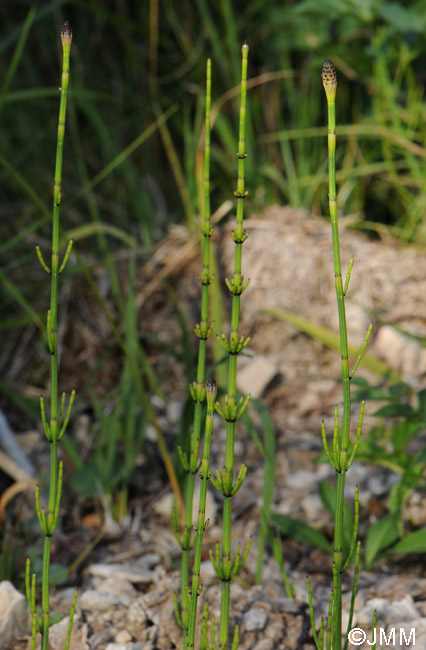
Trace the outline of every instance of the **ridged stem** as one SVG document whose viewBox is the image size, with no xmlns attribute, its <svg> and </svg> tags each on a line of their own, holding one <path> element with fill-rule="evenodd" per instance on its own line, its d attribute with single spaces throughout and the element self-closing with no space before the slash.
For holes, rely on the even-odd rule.
<svg viewBox="0 0 426 650">
<path fill-rule="evenodd" d="M 342 380 L 343 388 L 343 417 L 341 429 L 338 435 L 338 456 L 336 460 L 337 480 L 333 561 L 334 565 L 333 632 L 333 650 L 340 650 L 342 639 L 342 582 L 343 560 L 342 554 L 343 534 L 344 494 L 348 455 L 351 400 L 347 329 L 345 306 L 345 299 L 342 279 L 336 195 L 335 160 L 336 137 L 335 100 L 337 84 L 337 76 L 333 65 L 329 60 L 323 64 L 322 79 L 327 98 L 328 112 L 328 155 L 329 177 L 329 207 L 331 224 L 334 267 L 335 287 L 338 308 Z"/>
<path fill-rule="evenodd" d="M 241 96 L 239 118 L 238 167 L 238 175 L 237 188 L 235 195 L 237 199 L 236 220 L 236 227 L 233 236 L 235 244 L 234 273 L 232 282 L 227 283 L 232 294 L 231 328 L 229 340 L 228 384 L 227 403 L 236 403 L 237 356 L 240 351 L 238 343 L 240 339 L 239 330 L 240 304 L 240 297 L 245 288 L 242 276 L 242 245 L 246 238 L 243 228 L 245 188 L 245 137 L 247 80 L 248 44 L 243 44 L 242 52 Z M 229 411 L 225 416 L 226 422 L 226 438 L 225 471 L 227 485 L 223 485 L 224 491 L 222 545 L 221 560 L 222 564 L 221 613 L 219 635 L 219 650 L 228 650 L 229 628 L 230 590 L 232 571 L 225 568 L 231 566 L 232 499 L 234 492 L 232 488 L 234 473 L 234 447 L 235 425 L 240 413 L 236 412 L 232 415 Z"/>
<path fill-rule="evenodd" d="M 205 517 L 207 490 L 207 483 L 209 476 L 209 460 L 211 439 L 213 426 L 214 408 L 217 390 L 215 381 L 212 378 L 207 381 L 207 411 L 202 461 L 201 466 L 201 481 L 199 502 L 198 517 L 196 532 L 193 570 L 188 623 L 188 627 L 186 645 L 187 650 L 193 650 L 195 641 L 196 616 L 198 596 L 201 592 L 200 579 L 200 570 L 204 532 L 208 524 Z"/>
<path fill-rule="evenodd" d="M 202 285 L 201 300 L 200 323 L 195 326 L 195 333 L 199 340 L 197 371 L 196 381 L 190 386 L 191 395 L 195 403 L 193 427 L 189 455 L 184 461 L 184 466 L 187 472 L 184 531 L 180 541 L 182 550 L 181 571 L 181 623 L 183 631 L 184 649 L 186 648 L 189 608 L 189 596 L 188 592 L 189 580 L 189 554 L 191 546 L 192 516 L 195 476 L 198 470 L 198 452 L 201 429 L 203 402 L 205 397 L 204 381 L 207 346 L 207 340 L 211 333 L 211 326 L 208 321 L 209 286 L 214 278 L 210 271 L 210 241 L 213 230 L 211 226 L 210 195 L 210 135 L 211 127 L 210 122 L 211 100 L 211 62 L 210 58 L 207 62 L 206 77 L 205 137 L 204 154 L 204 206 L 203 223 L 201 231 L 203 239 L 203 269 L 199 279 Z"/>
<path fill-rule="evenodd" d="M 57 525 L 62 487 L 62 464 L 58 464 L 58 443 L 65 431 L 68 424 L 75 395 L 74 390 L 70 397 L 68 406 L 65 410 L 65 395 L 58 399 L 58 277 L 65 267 L 72 249 L 72 241 L 68 246 L 61 264 L 59 258 L 59 212 L 62 196 L 61 188 L 62 180 L 62 167 L 68 85 L 69 81 L 69 65 L 72 36 L 70 25 L 66 22 L 62 25 L 61 34 L 63 56 L 60 103 L 58 125 L 56 159 L 54 178 L 53 199 L 51 267 L 47 266 L 39 247 L 36 248 L 39 261 L 46 272 L 50 273 L 51 277 L 50 308 L 47 315 L 47 341 L 51 358 L 50 379 L 51 389 L 49 422 L 47 421 L 44 398 L 40 397 L 41 416 L 44 430 L 50 445 L 50 460 L 49 491 L 47 512 L 40 506 L 40 489 L 36 488 L 36 511 L 44 536 L 42 575 L 41 620 L 38 618 L 35 601 L 35 574 L 32 575 L 30 589 L 30 563 L 27 561 L 27 595 L 33 622 L 32 648 L 35 649 L 36 631 L 42 634 L 41 646 L 42 650 L 48 650 L 49 642 L 50 608 L 50 575 L 51 541 Z"/>
</svg>

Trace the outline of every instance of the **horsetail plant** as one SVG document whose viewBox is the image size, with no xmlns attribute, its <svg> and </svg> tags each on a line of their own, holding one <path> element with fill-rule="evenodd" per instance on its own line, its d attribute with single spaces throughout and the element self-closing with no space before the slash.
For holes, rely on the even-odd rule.
<svg viewBox="0 0 426 650">
<path fill-rule="evenodd" d="M 350 423 L 351 395 L 350 380 L 354 377 L 371 334 L 372 326 L 370 325 L 352 371 L 349 370 L 349 360 L 345 302 L 354 260 L 350 260 L 344 285 L 342 279 L 336 193 L 335 162 L 336 137 L 335 100 L 337 85 L 337 75 L 333 64 L 329 61 L 325 61 L 322 70 L 322 80 L 327 99 L 328 111 L 328 151 L 329 173 L 329 208 L 332 234 L 335 286 L 338 310 L 343 398 L 343 416 L 341 424 L 337 408 L 335 409 L 333 438 L 331 451 L 328 445 L 324 422 L 322 424 L 322 436 L 325 452 L 330 463 L 337 473 L 337 487 L 336 491 L 333 566 L 333 589 L 330 596 L 327 629 L 322 618 L 319 634 L 316 632 L 311 588 L 309 578 L 307 579 L 312 629 L 317 650 L 342 650 L 342 574 L 347 570 L 355 552 L 354 577 L 348 624 L 344 646 L 346 650 L 348 643 L 348 634 L 351 629 L 357 585 L 360 557 L 360 542 L 357 542 L 359 511 L 358 489 L 355 490 L 355 514 L 351 545 L 347 557 L 343 560 L 343 540 L 344 494 L 346 473 L 354 460 L 361 433 L 364 410 L 364 403 L 362 401 L 354 445 L 350 451 Z"/>
<path fill-rule="evenodd" d="M 184 646 L 188 650 L 194 650 L 197 606 L 197 601 L 202 589 L 202 585 L 200 585 L 200 571 L 203 540 L 204 533 L 209 523 L 205 518 L 207 490 L 207 481 L 210 477 L 209 462 L 210 448 L 213 424 L 214 412 L 217 390 L 216 381 L 211 377 L 207 382 L 206 390 L 207 400 L 207 410 L 201 467 L 201 483 L 199 501 L 198 518 L 196 530 L 194 557 L 192 576 L 192 583 L 190 593 L 190 600 L 188 624 L 186 643 Z"/>
<path fill-rule="evenodd" d="M 242 275 L 242 246 L 248 236 L 243 227 L 244 209 L 244 200 L 248 193 L 245 188 L 245 136 L 248 53 L 248 44 L 243 44 L 242 52 L 241 96 L 239 118 L 238 167 L 238 175 L 237 190 L 233 193 L 237 199 L 236 228 L 232 235 L 235 245 L 234 274 L 232 280 L 226 279 L 226 284 L 232 296 L 231 325 L 229 339 L 222 332 L 220 342 L 228 353 L 228 388 L 223 407 L 216 403 L 216 409 L 226 423 L 226 441 L 225 464 L 221 472 L 217 470 L 215 476 L 210 479 L 215 488 L 224 495 L 222 531 L 222 547 L 216 544 L 214 556 L 210 551 L 210 557 L 216 574 L 221 581 L 221 605 L 219 635 L 219 650 L 228 650 L 229 627 L 230 591 L 231 581 L 238 573 L 245 561 L 251 545 L 250 539 L 242 556 L 239 544 L 232 559 L 231 550 L 232 499 L 243 483 L 248 469 L 242 465 L 234 481 L 234 447 L 235 425 L 248 405 L 249 397 L 237 399 L 236 392 L 237 360 L 238 355 L 249 343 L 249 337 L 240 336 L 239 331 L 240 297 L 249 284 L 249 280 L 245 281 Z M 238 628 L 237 626 L 232 647 L 236 648 L 238 644 Z"/>
<path fill-rule="evenodd" d="M 185 454 L 179 446 L 178 451 L 182 465 L 187 475 L 186 486 L 184 524 L 183 532 L 179 535 L 179 530 L 176 512 L 174 512 L 173 525 L 174 531 L 182 550 L 181 569 L 181 611 L 179 612 L 178 604 L 175 596 L 175 611 L 176 617 L 183 631 L 184 647 L 186 643 L 189 609 L 189 554 L 194 542 L 192 538 L 192 517 L 195 477 L 200 465 L 198 456 L 201 432 L 203 404 L 206 394 L 204 383 L 207 343 L 212 331 L 212 325 L 208 321 L 208 287 L 214 281 L 214 276 L 210 271 L 210 241 L 213 231 L 211 224 L 210 203 L 210 143 L 211 77 L 211 59 L 207 62 L 206 81 L 205 134 L 204 157 L 204 206 L 203 223 L 201 231 L 203 239 L 203 268 L 199 280 L 202 286 L 200 323 L 195 326 L 194 331 L 199 341 L 197 372 L 196 380 L 189 387 L 191 396 L 195 404 L 194 411 L 193 430 L 191 436 L 189 453 Z"/>
<path fill-rule="evenodd" d="M 59 212 L 62 196 L 61 190 L 63 150 L 69 76 L 69 65 L 72 34 L 70 24 L 66 21 L 61 28 L 61 35 L 63 58 L 61 88 L 56 157 L 53 198 L 51 267 L 46 263 L 39 247 L 36 247 L 37 256 L 43 268 L 51 277 L 50 308 L 47 313 L 47 340 L 51 361 L 50 379 L 51 387 L 49 423 L 46 415 L 45 402 L 42 395 L 40 399 L 41 418 L 46 437 L 50 444 L 50 475 L 47 513 L 40 503 L 40 488 L 36 487 L 35 500 L 37 515 L 44 537 L 42 576 L 42 593 L 41 616 L 37 613 L 36 600 L 36 574 L 31 574 L 30 559 L 26 565 L 26 591 L 32 618 L 32 650 L 35 649 L 37 631 L 42 635 L 41 646 L 42 650 L 49 650 L 50 602 L 49 596 L 50 580 L 51 541 L 57 525 L 59 514 L 63 477 L 62 461 L 58 462 L 58 443 L 64 434 L 68 424 L 76 391 L 71 392 L 67 408 L 65 408 L 66 397 L 64 392 L 59 401 L 58 394 L 58 278 L 67 264 L 72 248 L 72 239 L 68 245 L 62 263 L 59 260 Z M 69 647 L 77 594 L 76 592 L 71 608 L 65 650 Z"/>
</svg>

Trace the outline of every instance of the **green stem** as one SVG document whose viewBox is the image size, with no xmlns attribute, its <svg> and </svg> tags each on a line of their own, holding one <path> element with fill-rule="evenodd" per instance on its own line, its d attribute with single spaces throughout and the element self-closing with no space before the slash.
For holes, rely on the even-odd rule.
<svg viewBox="0 0 426 650">
<path fill-rule="evenodd" d="M 195 546 L 193 572 L 190 600 L 188 627 L 186 645 L 187 650 L 191 650 L 194 648 L 197 604 L 198 597 L 201 591 L 200 586 L 200 571 L 203 540 L 204 532 L 208 524 L 205 519 L 205 514 L 207 491 L 207 481 L 209 477 L 209 462 L 210 448 L 214 414 L 214 407 L 217 389 L 214 379 L 210 378 L 207 383 L 207 411 L 204 442 L 201 469 L 201 479 L 198 518 L 195 541 Z"/>
<path fill-rule="evenodd" d="M 236 403 L 237 356 L 242 348 L 238 343 L 240 339 L 239 332 L 240 297 L 247 285 L 243 285 L 242 270 L 242 245 L 246 238 L 243 228 L 245 188 L 245 180 L 244 176 L 246 155 L 245 148 L 246 105 L 247 83 L 248 44 L 243 44 L 242 51 L 241 94 L 239 120 L 238 167 L 238 175 L 237 188 L 235 195 L 237 197 L 236 226 L 233 236 L 235 244 L 234 274 L 232 282 L 226 282 L 232 293 L 231 326 L 228 348 L 229 355 L 228 376 L 228 391 L 227 396 L 228 404 Z M 224 476 L 222 486 L 224 496 L 223 515 L 222 548 L 221 558 L 222 564 L 221 613 L 219 635 L 219 650 L 228 650 L 229 635 L 230 582 L 232 577 L 231 548 L 232 506 L 234 467 L 234 452 L 235 422 L 241 414 L 236 407 L 234 413 L 225 413 L 226 425 L 226 444 Z"/>
<path fill-rule="evenodd" d="M 183 630 L 184 648 L 186 648 L 189 610 L 189 596 L 188 592 L 189 580 L 189 554 L 191 545 L 192 516 L 195 475 L 198 470 L 198 449 L 201 432 L 202 414 L 202 407 L 205 395 L 204 382 L 207 346 L 207 340 L 211 333 L 211 327 L 208 322 L 209 287 L 214 278 L 210 271 L 210 262 L 211 254 L 210 241 L 213 230 L 211 226 L 210 195 L 210 138 L 211 126 L 210 122 L 211 100 L 211 63 L 210 58 L 207 62 L 206 81 L 205 136 L 204 155 L 204 210 L 202 230 L 203 242 L 203 267 L 200 280 L 202 286 L 200 322 L 195 328 L 195 333 L 199 340 L 197 371 L 196 381 L 190 386 L 191 394 L 195 402 L 194 413 L 194 419 L 189 456 L 185 462 L 187 474 L 184 529 L 181 541 L 182 554 L 181 567 L 181 622 Z"/>
<path fill-rule="evenodd" d="M 41 398 L 41 408 L 43 423 L 46 435 L 50 443 L 50 473 L 47 515 L 40 508 L 38 492 L 36 494 L 36 503 L 45 539 L 43 553 L 42 582 L 42 612 L 40 630 L 42 634 L 42 650 L 48 650 L 49 641 L 50 603 L 49 597 L 50 583 L 51 538 L 55 531 L 58 517 L 62 482 L 62 468 L 58 468 L 58 442 L 65 430 L 74 398 L 74 392 L 71 397 L 69 407 L 64 415 L 64 395 L 61 401 L 61 407 L 59 413 L 58 386 L 58 277 L 64 268 L 71 250 L 72 242 L 69 243 L 64 261 L 60 265 L 59 256 L 59 212 L 62 195 L 61 191 L 63 151 L 69 74 L 69 64 L 72 35 L 70 25 L 66 21 L 61 30 L 61 37 L 63 52 L 63 60 L 61 86 L 60 90 L 61 94 L 58 125 L 57 145 L 53 197 L 52 242 L 51 266 L 49 270 L 38 249 L 38 255 L 43 267 L 51 274 L 51 290 L 50 307 L 47 317 L 47 337 L 51 360 L 51 380 L 50 419 L 48 425 L 45 417 L 44 400 Z"/>
<path fill-rule="evenodd" d="M 343 388 L 343 418 L 341 430 L 338 434 L 336 467 L 338 473 L 335 518 L 334 543 L 334 572 L 333 627 L 333 650 L 340 650 L 342 635 L 342 582 L 343 560 L 342 553 L 345 479 L 347 468 L 349 437 L 351 400 L 347 327 L 346 323 L 345 300 L 342 278 L 336 195 L 335 157 L 336 137 L 335 100 L 337 84 L 337 76 L 333 65 L 329 60 L 323 64 L 322 77 L 327 99 L 328 109 L 328 153 L 329 175 L 329 207 L 331 223 L 334 266 L 335 286 L 338 310 L 340 340 L 341 368 Z"/>
</svg>

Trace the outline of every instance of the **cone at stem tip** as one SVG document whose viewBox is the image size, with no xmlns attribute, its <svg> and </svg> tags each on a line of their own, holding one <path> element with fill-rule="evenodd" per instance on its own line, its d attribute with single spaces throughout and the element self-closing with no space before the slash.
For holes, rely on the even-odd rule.
<svg viewBox="0 0 426 650">
<path fill-rule="evenodd" d="M 214 378 L 210 377 L 207 381 L 206 383 L 207 393 L 207 401 L 213 405 L 216 398 L 217 390 L 217 385 Z"/>
<path fill-rule="evenodd" d="M 337 76 L 335 68 L 333 64 L 330 60 L 326 60 L 323 64 L 322 69 L 322 80 L 327 99 L 329 102 L 334 100 L 336 92 L 337 86 Z"/>
<path fill-rule="evenodd" d="M 70 23 L 67 21 L 65 21 L 62 26 L 61 29 L 61 38 L 63 45 L 68 44 L 70 44 L 72 39 L 72 31 Z"/>
</svg>

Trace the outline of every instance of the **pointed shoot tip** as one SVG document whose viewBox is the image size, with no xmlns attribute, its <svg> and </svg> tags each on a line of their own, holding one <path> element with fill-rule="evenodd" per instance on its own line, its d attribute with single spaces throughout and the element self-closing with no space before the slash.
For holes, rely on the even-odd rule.
<svg viewBox="0 0 426 650">
<path fill-rule="evenodd" d="M 334 101 L 335 96 L 337 87 L 337 76 L 335 68 L 333 64 L 330 60 L 326 60 L 323 64 L 322 69 L 322 80 L 324 88 L 328 101 Z"/>
<path fill-rule="evenodd" d="M 72 39 L 72 31 L 70 23 L 67 21 L 65 21 L 62 26 L 61 29 L 61 38 L 63 45 L 68 44 L 70 44 Z"/>
<path fill-rule="evenodd" d="M 207 381 L 206 383 L 207 393 L 207 400 L 212 406 L 214 403 L 215 398 L 216 400 L 217 390 L 217 385 L 214 378 L 210 377 Z"/>
</svg>

